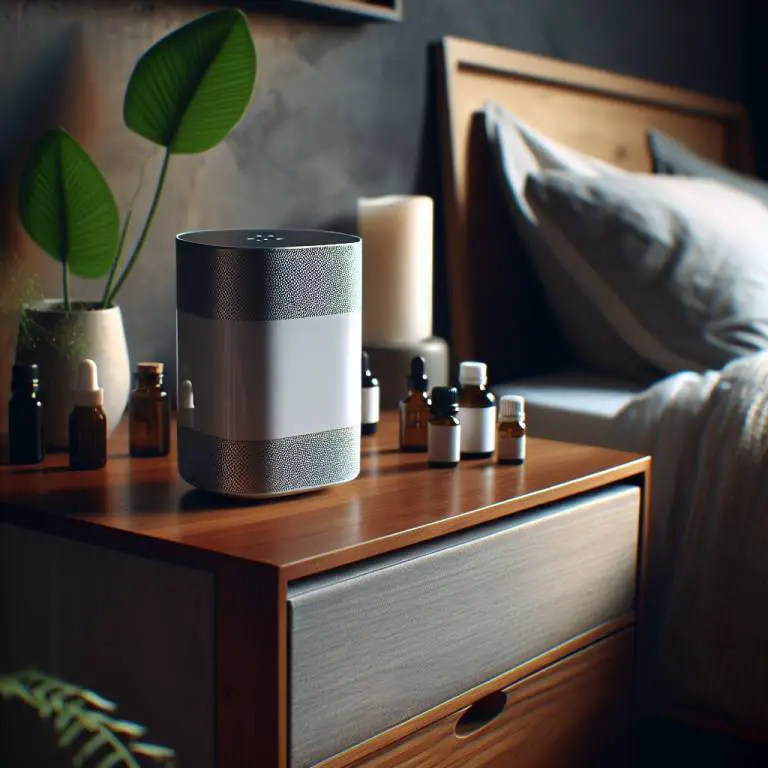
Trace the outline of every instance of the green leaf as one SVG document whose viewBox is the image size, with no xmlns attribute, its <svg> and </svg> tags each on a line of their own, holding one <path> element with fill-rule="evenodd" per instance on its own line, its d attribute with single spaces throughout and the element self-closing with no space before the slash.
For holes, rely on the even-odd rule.
<svg viewBox="0 0 768 768">
<path fill-rule="evenodd" d="M 111 730 L 115 733 L 126 735 L 132 738 L 138 738 L 144 735 L 146 728 L 139 724 L 133 722 L 121 720 L 111 720 L 108 725 Z"/>
<path fill-rule="evenodd" d="M 175 757 L 175 752 L 170 748 L 149 743 L 134 742 L 129 745 L 130 751 L 137 755 L 159 759 L 168 759 Z"/>
<path fill-rule="evenodd" d="M 168 148 L 174 154 L 203 152 L 223 140 L 244 114 L 252 95 L 256 72 L 256 52 L 245 15 L 238 10 L 226 9 L 206 14 L 162 38 L 144 53 L 135 65 L 126 89 L 123 111 L 125 124 L 133 131 L 155 143 Z"/>
<path fill-rule="evenodd" d="M 91 705 L 105 711 L 113 711 L 117 707 L 116 703 L 110 701 L 92 691 L 84 689 L 80 693 L 81 698 L 86 702 Z"/>
<path fill-rule="evenodd" d="M 117 243 L 119 223 L 118 211 L 111 191 L 102 174 L 85 151 L 71 135 L 59 128 L 47 132 L 34 147 L 25 163 L 20 180 L 18 203 L 20 218 L 25 229 L 34 242 L 49 255 L 69 268 L 74 274 L 88 278 L 102 277 L 109 270 Z"/>
<path fill-rule="evenodd" d="M 102 760 L 97 764 L 96 768 L 110 768 L 121 763 L 125 764 L 125 759 L 121 754 L 117 753 L 111 753 L 102 758 Z"/>
<path fill-rule="evenodd" d="M 76 721 L 67 727 L 60 736 L 57 742 L 59 747 L 65 748 L 72 744 L 77 737 L 81 733 L 85 730 L 85 726 L 81 721 Z"/>
<path fill-rule="evenodd" d="M 72 705 L 63 707 L 54 720 L 54 729 L 57 731 L 62 731 L 68 727 L 77 713 L 76 707 Z"/>
<path fill-rule="evenodd" d="M 72 764 L 74 768 L 79 768 L 84 765 L 87 760 L 98 752 L 98 750 L 109 743 L 108 738 L 103 732 L 98 732 L 87 741 L 76 754 L 73 759 Z"/>
</svg>

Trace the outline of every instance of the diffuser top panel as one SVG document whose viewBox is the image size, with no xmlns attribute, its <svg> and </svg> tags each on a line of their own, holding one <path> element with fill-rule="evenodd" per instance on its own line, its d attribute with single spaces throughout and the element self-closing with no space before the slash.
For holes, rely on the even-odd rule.
<svg viewBox="0 0 768 768">
<path fill-rule="evenodd" d="M 192 244 L 223 249 L 265 249 L 348 245 L 361 242 L 358 236 L 321 230 L 301 229 L 236 229 L 234 230 L 208 230 L 185 232 L 177 235 L 177 240 Z"/>
</svg>

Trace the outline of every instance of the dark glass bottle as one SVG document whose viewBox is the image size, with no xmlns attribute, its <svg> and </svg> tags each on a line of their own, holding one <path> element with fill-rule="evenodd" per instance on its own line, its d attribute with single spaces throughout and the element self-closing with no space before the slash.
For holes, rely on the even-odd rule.
<svg viewBox="0 0 768 768">
<path fill-rule="evenodd" d="M 527 430 L 525 419 L 525 401 L 523 396 L 502 396 L 500 403 L 500 415 L 498 433 L 498 462 L 504 464 L 521 464 L 525 461 Z"/>
<path fill-rule="evenodd" d="M 15 364 L 12 373 L 11 398 L 8 405 L 9 427 L 9 460 L 11 464 L 33 464 L 41 462 L 44 456 L 42 417 L 43 405 L 39 395 L 38 365 L 33 364 Z"/>
<path fill-rule="evenodd" d="M 162 387 L 164 364 L 157 362 L 143 362 L 138 364 L 136 389 L 131 393 L 129 405 L 129 452 L 132 457 L 142 457 L 165 456 L 170 452 L 170 399 Z"/>
<path fill-rule="evenodd" d="M 363 350 L 361 359 L 362 365 L 361 418 L 361 434 L 366 435 L 374 434 L 377 430 L 380 417 L 380 390 L 378 380 L 371 374 L 369 354 Z"/>
<path fill-rule="evenodd" d="M 98 387 L 98 374 L 96 364 L 91 360 L 87 359 L 80 362 L 78 374 L 78 387 L 74 393 L 74 406 L 69 418 L 69 468 L 75 470 L 99 469 L 107 464 L 107 419 L 103 407 L 104 390 Z"/>
<path fill-rule="evenodd" d="M 428 425 L 428 462 L 431 467 L 455 467 L 460 461 L 461 426 L 457 415 L 459 411 L 457 389 L 453 387 L 435 387 L 432 392 L 431 405 L 431 418 Z"/>
<path fill-rule="evenodd" d="M 428 446 L 427 429 L 431 414 L 431 402 L 428 392 L 428 378 L 425 368 L 425 361 L 423 357 L 418 356 L 411 359 L 410 375 L 406 378 L 408 394 L 400 403 L 400 450 L 409 452 L 426 451 Z"/>
</svg>

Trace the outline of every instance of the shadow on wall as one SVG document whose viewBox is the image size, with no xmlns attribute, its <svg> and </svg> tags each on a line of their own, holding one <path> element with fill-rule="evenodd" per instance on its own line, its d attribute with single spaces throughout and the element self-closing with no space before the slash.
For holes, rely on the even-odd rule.
<svg viewBox="0 0 768 768">
<path fill-rule="evenodd" d="M 7 403 L 18 319 L 17 308 L 25 296 L 36 291 L 34 278 L 30 273 L 31 245 L 21 233 L 16 212 L 16 187 L 21 163 L 31 145 L 43 131 L 60 124 L 87 141 L 92 132 L 91 109 L 91 91 L 84 59 L 81 29 L 78 23 L 68 22 L 36 29 L 23 26 L 15 10 L 0 17 L 0 49 L 3 53 L 0 75 L 0 403 Z M 0 434 L 6 431 L 7 409 L 0 409 Z"/>
</svg>

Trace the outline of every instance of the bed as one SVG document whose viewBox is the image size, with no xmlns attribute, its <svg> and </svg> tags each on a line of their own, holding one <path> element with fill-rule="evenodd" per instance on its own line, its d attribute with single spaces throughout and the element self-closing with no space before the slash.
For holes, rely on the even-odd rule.
<svg viewBox="0 0 768 768">
<path fill-rule="evenodd" d="M 647 131 L 661 131 L 700 157 L 747 174 L 752 169 L 748 119 L 742 106 L 700 94 L 520 52 L 449 38 L 439 47 L 439 120 L 443 161 L 443 200 L 451 336 L 454 358 L 486 360 L 496 394 L 514 392 L 526 396 L 530 431 L 538 436 L 651 452 L 654 460 L 649 581 L 641 657 L 646 656 L 640 695 L 644 711 L 671 713 L 763 739 L 768 737 L 768 625 L 760 614 L 768 596 L 768 515 L 768 484 L 760 480 L 768 455 L 768 360 L 764 338 L 723 366 L 652 366 L 645 377 L 624 378 L 593 369 L 572 348 L 538 270 L 532 266 L 526 241 L 516 233 L 486 129 L 489 102 L 564 146 L 634 175 L 653 173 Z M 751 215 L 768 217 L 748 193 Z"/>
</svg>

